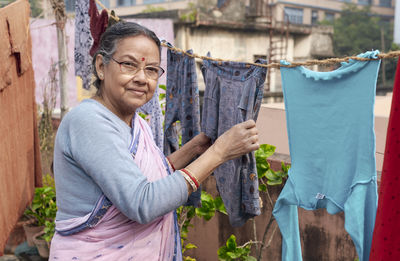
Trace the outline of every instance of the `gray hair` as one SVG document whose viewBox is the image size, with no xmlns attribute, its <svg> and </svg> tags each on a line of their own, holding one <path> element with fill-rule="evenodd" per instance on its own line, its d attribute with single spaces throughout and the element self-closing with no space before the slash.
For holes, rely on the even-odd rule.
<svg viewBox="0 0 400 261">
<path fill-rule="evenodd" d="M 133 36 L 143 35 L 154 41 L 159 48 L 160 56 L 161 58 L 161 45 L 160 41 L 154 32 L 145 27 L 133 22 L 118 22 L 110 27 L 106 29 L 106 30 L 101 37 L 98 50 L 96 52 L 93 57 L 92 63 L 93 73 L 95 80 L 93 84 L 97 89 L 97 94 L 100 94 L 101 90 L 100 91 L 101 81 L 96 71 L 95 63 L 97 55 L 101 54 L 103 58 L 103 63 L 108 64 L 115 52 L 117 47 L 117 42 L 122 39 Z"/>
</svg>

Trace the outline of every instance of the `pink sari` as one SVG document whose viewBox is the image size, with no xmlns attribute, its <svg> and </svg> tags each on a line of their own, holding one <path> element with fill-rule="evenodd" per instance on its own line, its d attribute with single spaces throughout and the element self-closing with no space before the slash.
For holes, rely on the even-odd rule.
<svg viewBox="0 0 400 261">
<path fill-rule="evenodd" d="M 151 260 L 182 260 L 179 234 L 176 219 L 176 215 L 174 211 L 156 219 L 147 224 L 140 224 L 129 219 L 116 208 L 112 204 L 103 194 L 93 211 L 85 216 L 56 222 L 56 232 L 52 240 L 49 260 L 138 260 L 142 261 Z M 167 176 L 170 172 L 164 156 L 155 144 L 149 126 L 142 118 L 136 114 L 132 128 L 133 136 L 130 149 L 136 163 L 150 182 Z"/>
</svg>

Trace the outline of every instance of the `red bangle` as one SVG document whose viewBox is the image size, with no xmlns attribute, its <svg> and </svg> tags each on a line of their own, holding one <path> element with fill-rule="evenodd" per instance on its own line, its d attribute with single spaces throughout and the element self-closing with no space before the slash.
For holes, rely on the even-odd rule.
<svg viewBox="0 0 400 261">
<path fill-rule="evenodd" d="M 168 157 L 166 157 L 167 160 L 173 171 L 176 171 L 176 169 Z"/>
<path fill-rule="evenodd" d="M 181 171 L 182 171 L 188 175 L 195 184 L 198 189 L 200 185 L 199 186 L 199 181 L 197 179 L 194 175 L 190 173 L 190 171 L 184 168 L 182 168 Z"/>
</svg>

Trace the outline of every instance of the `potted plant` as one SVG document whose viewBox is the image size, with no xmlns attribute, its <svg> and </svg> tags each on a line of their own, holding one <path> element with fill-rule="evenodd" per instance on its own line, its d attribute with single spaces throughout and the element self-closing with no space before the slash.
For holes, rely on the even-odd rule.
<svg viewBox="0 0 400 261">
<path fill-rule="evenodd" d="M 42 187 L 35 188 L 35 194 L 32 202 L 30 206 L 25 210 L 24 215 L 28 217 L 33 220 L 32 224 L 24 226 L 25 232 L 27 237 L 28 245 L 32 246 L 36 244 L 35 243 L 34 237 L 38 238 L 38 233 L 42 235 L 45 234 L 46 229 L 46 233 L 45 237 L 50 241 L 52 236 L 52 230 L 54 234 L 54 223 L 57 209 L 56 202 L 56 196 L 54 187 L 50 186 L 44 186 Z"/>
</svg>

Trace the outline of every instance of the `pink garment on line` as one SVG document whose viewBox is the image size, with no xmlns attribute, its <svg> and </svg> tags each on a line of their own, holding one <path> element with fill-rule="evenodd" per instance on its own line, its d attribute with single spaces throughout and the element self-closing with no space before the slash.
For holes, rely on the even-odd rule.
<svg viewBox="0 0 400 261">
<path fill-rule="evenodd" d="M 147 260 L 172 260 L 174 256 L 175 239 L 174 220 L 174 214 L 171 212 L 147 224 L 140 224 L 127 218 L 115 207 L 111 206 L 97 225 L 93 227 L 69 236 L 62 236 L 57 233 L 54 236 L 51 245 L 49 260 L 138 260 L 142 261 Z M 136 115 L 134 123 L 134 129 L 133 133 L 137 134 L 140 129 L 138 149 L 134 160 L 149 181 L 154 181 L 159 179 L 168 175 L 168 174 L 159 150 L 155 144 L 149 127 L 145 121 L 140 117 Z M 56 230 L 65 230 L 83 223 L 87 220 L 91 213 L 86 216 L 62 221 L 56 221 Z M 178 261 L 181 254 L 180 249 L 178 249 Z"/>
</svg>

